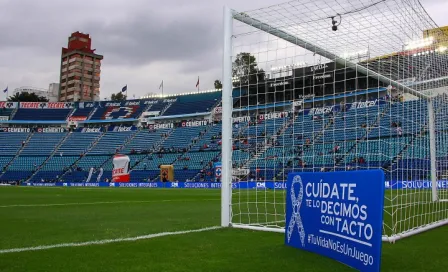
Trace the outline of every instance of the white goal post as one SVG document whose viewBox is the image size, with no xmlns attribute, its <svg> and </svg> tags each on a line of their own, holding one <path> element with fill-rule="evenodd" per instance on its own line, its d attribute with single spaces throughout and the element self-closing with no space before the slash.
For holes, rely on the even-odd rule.
<svg viewBox="0 0 448 272">
<path fill-rule="evenodd" d="M 386 185 L 383 231 L 383 240 L 392 242 L 448 223 L 448 35 L 435 24 L 418 0 L 380 0 L 376 2 L 361 0 L 354 4 L 347 0 L 300 0 L 242 13 L 224 7 L 224 34 L 222 88 L 222 159 L 221 226 L 280 232 L 285 232 L 285 183 L 289 172 L 350 171 L 369 169 L 383 169 L 386 177 Z"/>
</svg>

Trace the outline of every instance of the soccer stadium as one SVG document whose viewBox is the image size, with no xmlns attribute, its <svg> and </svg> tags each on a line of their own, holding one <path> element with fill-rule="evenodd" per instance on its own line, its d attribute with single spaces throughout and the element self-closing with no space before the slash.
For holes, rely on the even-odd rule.
<svg viewBox="0 0 448 272">
<path fill-rule="evenodd" d="M 448 27 L 438 27 L 418 0 L 340 1 L 333 2 L 299 0 L 242 13 L 225 8 L 222 89 L 175 94 L 155 95 L 119 101 L 0 102 L 0 234 L 0 271 L 278 271 L 287 269 L 309 271 L 352 271 L 350 267 L 364 271 L 400 271 L 446 271 L 447 264 L 448 203 Z M 350 226 L 346 233 L 332 233 L 330 227 L 321 232 L 373 247 L 373 226 L 371 236 L 364 228 L 372 217 L 379 248 L 378 270 L 369 267 L 371 255 L 353 255 L 360 267 L 323 252 L 326 257 L 296 249 L 295 243 L 304 245 L 305 230 L 310 244 L 310 219 L 299 214 L 300 209 L 310 208 L 313 195 L 324 203 L 325 177 L 349 179 L 353 175 L 364 189 L 355 202 L 335 203 L 349 207 L 367 200 L 369 216 L 358 220 L 359 234 Z M 313 174 L 320 192 L 307 189 Z M 321 212 L 327 226 L 334 226 L 333 217 Z M 344 216 L 354 221 L 358 216 L 353 208 Z M 377 219 L 372 210 L 379 210 Z"/>
</svg>

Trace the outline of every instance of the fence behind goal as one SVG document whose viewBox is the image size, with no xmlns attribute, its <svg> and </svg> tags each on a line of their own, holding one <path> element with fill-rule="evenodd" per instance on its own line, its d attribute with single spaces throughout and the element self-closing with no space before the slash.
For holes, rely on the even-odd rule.
<svg viewBox="0 0 448 272">
<path fill-rule="evenodd" d="M 285 211 L 285 191 L 283 186 L 266 189 L 266 181 L 286 181 L 289 172 L 352 171 L 366 169 L 382 169 L 386 176 L 386 188 L 383 230 L 384 240 L 393 241 L 448 222 L 448 159 L 448 127 L 446 123 L 448 115 L 448 39 L 445 31 L 435 24 L 418 1 L 387 0 L 373 3 L 365 0 L 353 2 L 343 0 L 331 1 L 300 0 L 252 11 L 240 13 L 226 9 L 224 21 L 225 34 L 223 84 L 223 184 L 223 206 L 222 217 L 223 225 L 280 232 L 284 231 Z M 230 181 L 242 183 L 257 180 L 257 190 L 231 189 Z"/>
</svg>

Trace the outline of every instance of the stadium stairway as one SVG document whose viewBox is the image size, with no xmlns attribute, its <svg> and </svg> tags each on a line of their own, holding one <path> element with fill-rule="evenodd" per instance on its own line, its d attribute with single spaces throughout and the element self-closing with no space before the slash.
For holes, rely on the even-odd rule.
<svg viewBox="0 0 448 272">
<path fill-rule="evenodd" d="M 295 118 L 290 118 L 280 130 L 280 132 L 279 130 L 280 135 L 284 135 L 287 129 L 294 124 L 295 120 Z M 283 175 L 284 173 L 284 168 L 277 173 L 273 175 L 278 178 L 278 177 Z M 275 140 L 277 140 L 277 135 L 278 137 L 277 133 L 275 136 Z M 265 151 L 267 151 L 266 149 Z"/>
<path fill-rule="evenodd" d="M 154 143 L 154 147 L 151 152 L 150 152 L 143 157 L 139 160 L 136 161 L 130 168 L 130 170 L 132 170 L 137 167 L 138 167 L 139 164 L 147 160 L 150 156 L 154 155 L 155 151 L 160 149 L 159 148 L 163 145 L 163 142 L 171 135 L 174 130 L 175 129 L 171 129 L 166 132 L 163 132 L 167 134 L 167 136 L 165 137 L 161 137 L 159 141 L 157 141 Z"/>
<path fill-rule="evenodd" d="M 92 116 L 94 116 L 96 112 L 98 109 L 98 107 L 94 107 L 92 111 L 91 111 L 87 117 L 86 121 L 87 120 L 90 120 Z"/>
<path fill-rule="evenodd" d="M 18 110 L 18 107 L 17 107 L 15 108 L 14 108 L 10 115 L 9 120 L 13 120 L 13 119 L 16 114 Z"/>
<path fill-rule="evenodd" d="M 163 116 L 164 114 L 174 103 L 168 103 L 160 112 L 159 116 Z"/>
<path fill-rule="evenodd" d="M 190 143 L 186 148 L 186 152 L 182 152 L 178 154 L 180 154 L 180 156 L 176 156 L 176 158 L 169 164 L 174 165 L 179 161 L 180 158 L 184 158 L 189 152 L 191 150 L 192 144 Z M 198 138 L 197 142 L 200 142 L 204 137 L 207 133 L 202 133 Z M 167 139 L 168 140 L 175 130 L 174 128 L 171 133 L 164 139 L 164 143 Z M 157 181 L 159 178 L 160 180 L 160 174 L 156 176 L 152 181 Z M 206 127 L 205 131 L 209 131 L 211 128 L 211 124 L 210 124 Z M 163 142 L 162 141 L 161 146 L 163 145 Z"/>
<path fill-rule="evenodd" d="M 46 164 L 50 159 L 54 157 L 55 154 L 57 154 L 59 149 L 62 145 L 69 137 L 71 133 L 72 132 L 67 132 L 65 136 L 61 139 L 54 149 L 52 153 L 41 163 L 35 171 L 26 181 L 27 182 L 28 182 L 33 179 L 36 175 Z M 73 113 L 73 110 L 72 111 Z"/>
<path fill-rule="evenodd" d="M 2 170 L 2 172 L 0 175 L 0 179 L 6 172 L 11 164 L 18 158 L 29 142 L 32 137 L 34 133 L 32 132 L 30 133 L 29 133 L 27 137 L 24 141 L 25 142 L 20 148 L 11 160 L 6 164 Z"/>
<path fill-rule="evenodd" d="M 72 169 L 77 166 L 80 160 L 91 150 L 96 146 L 101 139 L 105 136 L 106 132 L 105 131 L 101 133 L 99 137 L 95 139 L 95 141 L 91 143 L 91 144 L 87 149 L 84 155 L 84 156 L 80 156 L 70 165 L 66 171 L 63 171 L 61 175 L 58 180 L 63 180 L 63 179 L 70 171 Z"/>
<path fill-rule="evenodd" d="M 319 142 L 319 141 L 324 135 L 324 131 L 326 131 L 330 129 L 333 126 L 335 118 L 338 114 L 337 114 L 332 118 L 328 118 L 328 121 L 327 119 L 323 129 L 316 134 L 313 140 L 313 142 Z"/>
<path fill-rule="evenodd" d="M 69 113 L 67 117 L 67 119 L 68 121 L 71 116 L 72 118 L 72 116 L 75 112 L 77 110 L 76 107 L 73 107 Z"/>
<path fill-rule="evenodd" d="M 381 121 L 381 117 L 385 115 L 388 111 L 388 107 L 383 107 L 383 108 L 380 114 L 378 114 L 374 122 L 370 123 L 367 128 L 366 133 L 361 138 L 356 140 L 352 146 L 344 153 L 340 155 L 340 159 L 335 162 L 335 166 L 333 170 L 336 171 L 336 169 L 340 168 L 345 162 L 347 157 L 353 154 L 356 149 L 360 143 L 365 142 L 368 138 L 369 133 L 375 128 L 379 126 Z"/>
<path fill-rule="evenodd" d="M 191 180 L 191 181 L 196 182 L 196 181 L 200 181 L 200 176 L 202 171 L 204 173 L 208 171 L 207 170 L 211 171 L 214 167 L 213 165 L 209 165 L 210 161 L 209 162 L 204 164 L 206 165 L 201 169 L 199 171 Z M 220 151 L 218 155 L 213 158 L 211 162 L 213 162 L 213 160 L 216 160 L 221 161 L 221 157 L 222 153 Z M 213 176 L 214 178 L 214 175 Z"/>
<path fill-rule="evenodd" d="M 242 167 L 239 168 L 244 169 L 250 169 L 250 166 L 260 158 L 260 157 L 265 155 L 269 148 L 273 147 L 273 143 L 275 143 L 280 135 L 283 135 L 287 128 L 294 123 L 295 118 L 290 118 L 285 122 L 283 122 L 282 126 L 280 126 L 277 130 L 273 131 L 273 135 L 266 135 L 268 136 L 265 143 L 262 143 L 256 147 L 256 154 L 249 159 L 245 163 Z"/>
<path fill-rule="evenodd" d="M 139 117 L 138 115 L 138 119 L 139 118 L 144 114 L 142 113 L 147 112 L 149 111 L 153 108 L 154 104 L 148 104 L 142 111 Z"/>
</svg>

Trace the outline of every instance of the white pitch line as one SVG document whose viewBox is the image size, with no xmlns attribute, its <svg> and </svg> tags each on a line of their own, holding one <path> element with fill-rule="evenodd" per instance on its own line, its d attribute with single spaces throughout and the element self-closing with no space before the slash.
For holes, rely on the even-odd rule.
<svg viewBox="0 0 448 272">
<path fill-rule="evenodd" d="M 66 206 L 87 205 L 108 204 L 115 204 L 136 203 L 146 203 L 179 202 L 189 202 L 210 201 L 217 201 L 221 199 L 216 198 L 218 199 L 205 199 L 183 200 L 162 200 L 134 201 L 121 201 L 99 202 L 90 202 L 82 203 L 84 202 L 74 203 L 64 203 L 42 204 L 22 204 L 4 205 L 0 206 L 0 208 L 26 207 L 41 207 L 62 206 Z"/>
<path fill-rule="evenodd" d="M 100 240 L 83 242 L 75 243 L 65 243 L 49 245 L 45 245 L 33 247 L 18 248 L 6 249 L 0 250 L 0 254 L 12 253 L 32 251 L 46 250 L 48 249 L 68 247 L 78 247 L 94 245 L 101 245 L 120 242 L 126 242 L 135 241 L 160 237 L 185 234 L 201 232 L 219 229 L 222 228 L 219 226 L 212 227 L 208 227 L 199 229 L 188 230 L 182 231 L 166 232 L 151 234 L 140 236 L 125 238 L 121 238 Z"/>
</svg>

